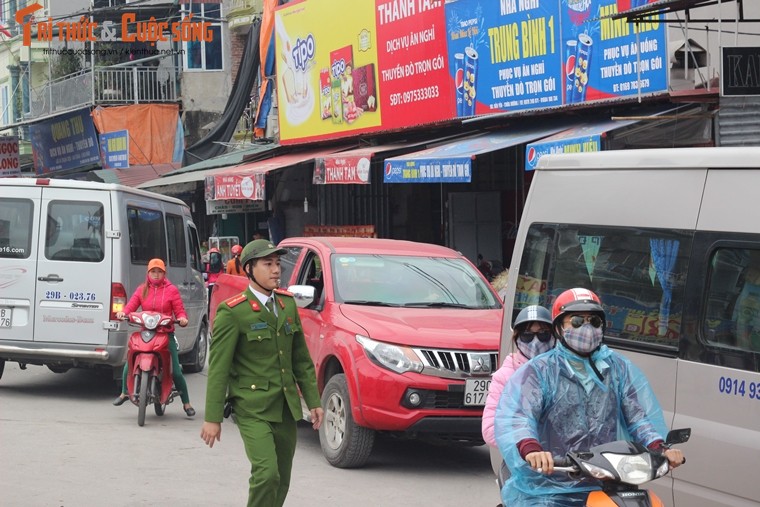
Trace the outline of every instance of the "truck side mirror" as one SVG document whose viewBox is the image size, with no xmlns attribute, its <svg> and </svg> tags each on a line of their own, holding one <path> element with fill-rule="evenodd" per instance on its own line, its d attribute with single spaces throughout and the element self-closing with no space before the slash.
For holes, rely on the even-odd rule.
<svg viewBox="0 0 760 507">
<path fill-rule="evenodd" d="M 293 294 L 296 303 L 299 308 L 303 308 L 308 306 L 314 302 L 316 290 L 315 287 L 307 285 L 291 285 L 287 290 Z"/>
</svg>

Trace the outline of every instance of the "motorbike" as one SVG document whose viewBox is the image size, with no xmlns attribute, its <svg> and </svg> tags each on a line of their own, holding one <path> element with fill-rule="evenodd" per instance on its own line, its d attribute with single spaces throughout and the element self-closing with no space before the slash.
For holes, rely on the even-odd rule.
<svg viewBox="0 0 760 507">
<path fill-rule="evenodd" d="M 602 481 L 602 490 L 589 492 L 585 506 L 590 507 L 618 506 L 623 507 L 663 507 L 663 503 L 653 492 L 638 487 L 663 476 L 670 471 L 669 461 L 662 453 L 651 450 L 635 442 L 623 441 L 616 441 L 593 447 L 588 451 L 576 451 L 568 452 L 565 457 L 554 457 L 554 472 L 564 473 L 573 478 L 588 477 Z M 667 436 L 665 445 L 668 447 L 689 441 L 691 429 L 687 428 L 670 431 Z"/>
<path fill-rule="evenodd" d="M 127 391 L 132 402 L 138 406 L 138 425 L 143 426 L 145 421 L 147 406 L 152 403 L 157 416 L 164 416 L 166 405 L 172 402 L 179 393 L 174 387 L 172 373 L 172 362 L 169 347 L 169 326 L 174 322 L 172 316 L 150 311 L 130 312 L 126 317 L 130 324 L 140 326 L 140 330 L 136 331 L 130 336 L 128 344 L 128 362 Z"/>
</svg>

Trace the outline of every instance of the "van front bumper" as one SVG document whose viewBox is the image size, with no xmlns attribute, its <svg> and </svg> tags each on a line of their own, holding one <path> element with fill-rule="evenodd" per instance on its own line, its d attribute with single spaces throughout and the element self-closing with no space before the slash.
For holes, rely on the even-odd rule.
<svg viewBox="0 0 760 507">
<path fill-rule="evenodd" d="M 34 349 L 5 345 L 0 345 L 0 357 L 7 357 L 10 359 L 15 359 L 15 357 L 27 357 L 57 359 L 65 358 L 70 359 L 85 359 L 100 362 L 107 362 L 110 354 L 107 350 L 84 350 L 62 349 L 44 348 Z"/>
</svg>

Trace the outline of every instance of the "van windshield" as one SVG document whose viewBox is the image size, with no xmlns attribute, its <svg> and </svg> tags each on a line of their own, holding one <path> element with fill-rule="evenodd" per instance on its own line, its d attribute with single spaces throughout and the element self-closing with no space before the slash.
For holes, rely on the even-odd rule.
<svg viewBox="0 0 760 507">
<path fill-rule="evenodd" d="M 568 288 L 583 287 L 592 290 L 601 298 L 607 317 L 607 336 L 676 347 L 680 336 L 685 284 L 692 241 L 692 234 L 686 231 L 549 224 L 533 224 L 529 229 L 521 261 L 513 308 L 515 314 L 528 305 L 537 304 L 550 308 L 556 296 Z"/>
<path fill-rule="evenodd" d="M 331 259 L 335 288 L 335 297 L 338 302 L 361 305 L 428 308 L 501 309 L 501 303 L 471 265 L 461 259 L 412 256 L 334 254 Z"/>
</svg>

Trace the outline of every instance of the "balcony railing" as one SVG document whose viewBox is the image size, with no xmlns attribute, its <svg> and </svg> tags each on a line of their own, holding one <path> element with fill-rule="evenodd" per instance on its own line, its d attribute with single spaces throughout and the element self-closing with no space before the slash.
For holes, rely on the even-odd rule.
<svg viewBox="0 0 760 507">
<path fill-rule="evenodd" d="M 156 102 L 175 102 L 179 100 L 177 85 L 177 73 L 174 67 L 168 66 L 133 66 L 135 67 L 95 68 L 93 88 L 93 72 L 89 70 L 83 71 L 51 81 L 42 86 L 32 89 L 31 94 L 31 111 L 25 118 L 34 119 L 48 116 L 60 111 L 66 111 L 97 104 L 111 105 Z"/>
</svg>

